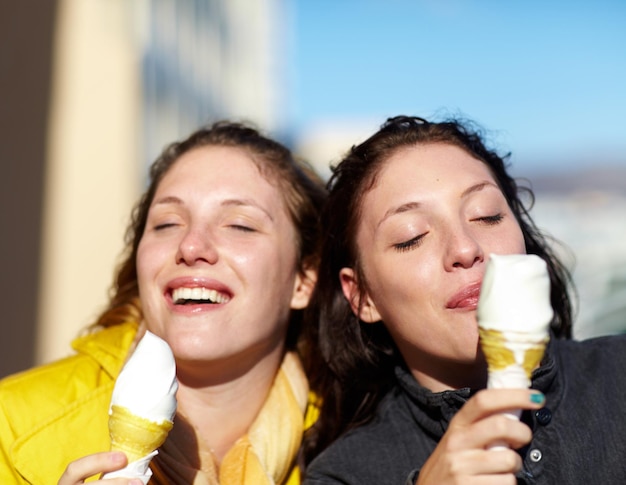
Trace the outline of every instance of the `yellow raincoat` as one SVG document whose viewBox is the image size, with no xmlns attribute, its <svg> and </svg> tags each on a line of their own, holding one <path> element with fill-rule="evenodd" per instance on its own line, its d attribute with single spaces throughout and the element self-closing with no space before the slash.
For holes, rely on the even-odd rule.
<svg viewBox="0 0 626 485">
<path fill-rule="evenodd" d="M 77 353 L 70 357 L 7 377 L 0 381 L 0 485 L 18 484 L 55 485 L 70 462 L 90 454 L 108 450 L 110 446 L 108 430 L 108 410 L 115 381 L 125 361 L 136 334 L 137 326 L 134 322 L 108 328 L 76 339 L 71 345 Z M 311 396 L 304 423 L 305 429 L 315 421 L 319 409 L 311 403 L 315 396 Z M 298 485 L 300 481 L 299 468 L 294 466 L 285 485 Z"/>
<path fill-rule="evenodd" d="M 108 431 L 108 408 L 115 380 L 121 369 L 136 333 L 137 325 L 129 323 L 109 328 L 77 339 L 71 344 L 78 354 L 64 359 L 10 376 L 0 381 L 0 483 L 4 485 L 17 484 L 56 484 L 67 466 L 71 461 L 89 454 L 108 450 L 110 446 Z"/>
</svg>

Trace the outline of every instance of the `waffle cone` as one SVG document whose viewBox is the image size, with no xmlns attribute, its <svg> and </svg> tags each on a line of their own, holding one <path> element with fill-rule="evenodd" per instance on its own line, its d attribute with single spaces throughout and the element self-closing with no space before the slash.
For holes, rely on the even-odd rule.
<svg viewBox="0 0 626 485">
<path fill-rule="evenodd" d="M 535 340 L 519 338 L 519 336 L 513 340 L 507 339 L 503 333 L 496 330 L 479 328 L 481 347 L 487 363 L 489 371 L 501 371 L 511 366 L 517 366 L 522 368 L 527 378 L 530 379 L 532 372 L 539 364 L 544 354 L 547 342 L 547 337 Z"/>
<path fill-rule="evenodd" d="M 135 461 L 157 449 L 162 445 L 173 425 L 171 421 L 165 421 L 158 423 L 149 420 L 132 414 L 127 408 L 115 405 L 113 404 L 109 418 L 109 431 L 111 439 L 111 451 L 123 451 L 127 456 L 129 463 Z"/>
</svg>

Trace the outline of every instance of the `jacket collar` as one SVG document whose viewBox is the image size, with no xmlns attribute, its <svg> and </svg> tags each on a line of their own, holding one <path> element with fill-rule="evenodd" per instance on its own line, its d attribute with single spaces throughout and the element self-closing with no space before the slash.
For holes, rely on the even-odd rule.
<svg viewBox="0 0 626 485">
<path fill-rule="evenodd" d="M 110 376 L 113 378 L 117 377 L 134 342 L 137 330 L 137 324 L 133 322 L 127 323 L 106 328 L 96 333 L 90 333 L 76 339 L 72 342 L 72 348 L 80 354 L 84 354 L 89 356 L 96 361 L 101 368 Z"/>
<path fill-rule="evenodd" d="M 434 393 L 420 385 L 406 368 L 398 365 L 395 370 L 396 378 L 402 393 L 412 404 L 407 407 L 414 421 L 430 436 L 437 441 L 441 438 L 447 429 L 450 421 L 475 391 L 467 388 Z M 557 378 L 557 367 L 556 350 L 559 346 L 553 335 L 541 366 L 533 372 L 531 388 L 542 391 L 546 396 L 546 403 L 553 412 L 560 403 L 563 392 L 563 385 Z"/>
</svg>

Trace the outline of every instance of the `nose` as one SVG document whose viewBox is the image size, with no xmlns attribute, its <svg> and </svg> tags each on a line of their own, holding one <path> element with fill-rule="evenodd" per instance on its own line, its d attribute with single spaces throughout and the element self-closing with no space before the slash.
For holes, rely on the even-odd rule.
<svg viewBox="0 0 626 485">
<path fill-rule="evenodd" d="M 455 269 L 464 268 L 470 268 L 479 262 L 484 261 L 484 252 L 481 245 L 478 240 L 469 228 L 461 227 L 448 235 L 446 261 L 446 269 L 450 271 Z"/>
<path fill-rule="evenodd" d="M 190 228 L 185 234 L 179 243 L 175 261 L 179 264 L 193 265 L 199 262 L 205 262 L 211 264 L 215 264 L 218 260 L 218 252 L 216 247 L 213 243 L 210 236 L 207 231 L 201 231 L 195 228 Z"/>
</svg>

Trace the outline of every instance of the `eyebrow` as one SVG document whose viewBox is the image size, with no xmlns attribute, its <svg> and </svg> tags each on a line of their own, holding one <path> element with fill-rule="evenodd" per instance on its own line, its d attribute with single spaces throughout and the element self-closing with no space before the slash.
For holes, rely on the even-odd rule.
<svg viewBox="0 0 626 485">
<path fill-rule="evenodd" d="M 182 201 L 180 198 L 173 196 L 167 196 L 159 199 L 154 200 L 152 205 L 162 205 L 171 204 L 182 205 Z"/>
<path fill-rule="evenodd" d="M 479 183 L 472 186 L 463 191 L 461 195 L 461 198 L 467 197 L 469 195 L 473 193 L 478 192 L 482 190 L 486 187 L 491 187 L 500 190 L 499 186 L 494 183 L 490 181 L 485 181 L 480 183 Z"/>
<path fill-rule="evenodd" d="M 413 202 L 404 203 L 396 207 L 393 207 L 386 211 L 385 213 L 378 223 L 376 227 L 378 227 L 386 220 L 392 216 L 417 209 L 422 205 L 420 202 L 413 201 Z M 464 198 L 487 187 L 491 187 L 499 190 L 499 187 L 494 183 L 490 181 L 483 181 L 469 187 L 462 192 L 460 198 Z"/>
<path fill-rule="evenodd" d="M 242 206 L 252 207 L 262 211 L 273 223 L 274 218 L 268 211 L 257 203 L 252 199 L 228 199 L 221 201 L 220 206 L 223 207 L 235 206 L 233 207 Z M 179 197 L 173 196 L 166 196 L 161 198 L 154 201 L 153 205 L 165 205 L 169 204 L 180 205 L 184 205 L 183 201 Z"/>
<path fill-rule="evenodd" d="M 223 207 L 228 206 L 246 206 L 255 208 L 261 211 L 274 223 L 274 217 L 267 210 L 252 199 L 227 199 L 223 201 L 219 204 Z"/>
<path fill-rule="evenodd" d="M 422 204 L 418 202 L 409 202 L 396 207 L 393 207 L 386 211 L 385 213 L 376 226 L 377 228 L 386 220 L 392 216 L 398 214 L 410 211 L 419 208 Z"/>
</svg>

